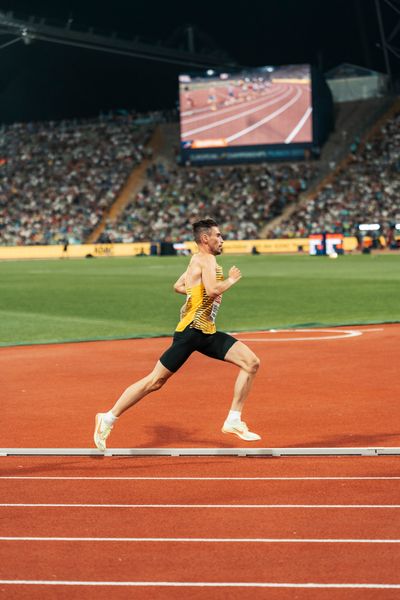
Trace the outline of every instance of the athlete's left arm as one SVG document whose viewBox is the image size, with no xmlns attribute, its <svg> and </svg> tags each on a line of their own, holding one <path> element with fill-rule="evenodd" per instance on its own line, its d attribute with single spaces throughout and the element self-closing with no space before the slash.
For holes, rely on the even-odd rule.
<svg viewBox="0 0 400 600">
<path fill-rule="evenodd" d="M 181 294 L 186 295 L 186 290 L 185 283 L 186 275 L 187 271 L 185 271 L 179 278 L 175 283 L 173 287 L 175 291 L 176 292 Z"/>
</svg>

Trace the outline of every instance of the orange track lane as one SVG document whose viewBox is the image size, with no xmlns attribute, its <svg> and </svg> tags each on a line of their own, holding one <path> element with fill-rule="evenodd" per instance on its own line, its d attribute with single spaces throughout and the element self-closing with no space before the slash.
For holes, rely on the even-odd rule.
<svg viewBox="0 0 400 600">
<path fill-rule="evenodd" d="M 17 456 L 0 458 L 0 562 L 0 580 L 152 582 L 237 582 L 291 584 L 400 585 L 400 544 L 387 541 L 400 539 L 400 509 L 386 505 L 400 505 L 400 462 L 398 457 L 197 458 L 104 458 Z M 261 356 L 262 366 L 244 416 L 264 438 L 259 446 L 400 446 L 396 356 L 400 325 L 386 325 L 374 328 L 340 328 L 362 331 L 363 335 L 344 339 L 269 342 L 265 339 L 293 336 L 297 333 L 240 335 Z M 0 349 L 0 366 L 7 371 L 2 418 L 13 426 L 2 430 L 2 447 L 90 447 L 94 411 L 107 408 L 124 387 L 146 372 L 170 341 L 157 339 Z M 121 420 L 112 435 L 112 446 L 229 446 L 245 444 L 222 436 L 219 429 L 228 408 L 235 375 L 235 368 L 195 355 L 159 394 L 147 398 Z M 0 598 L 121 600 L 130 597 L 159 600 L 214 599 L 339 600 L 391 600 L 399 596 L 400 589 L 268 588 L 132 587 L 9 585 L 0 582 Z M 6 537 L 149 538 L 263 538 L 265 542 L 66 541 L 10 540 Z M 204 508 L 44 507 L 20 505 L 35 504 L 227 504 L 229 508 Z M 309 507 L 264 507 L 230 508 L 230 505 L 305 505 Z M 354 539 L 380 540 L 384 543 L 343 543 Z M 316 508 L 331 503 L 337 508 Z M 316 540 L 340 540 L 326 544 Z"/>
<path fill-rule="evenodd" d="M 353 503 L 388 504 L 398 502 L 400 481 L 399 460 L 393 457 L 366 458 L 196 459 L 179 458 L 97 459 L 46 457 L 9 457 L 0 459 L 0 490 L 2 503 L 72 502 L 96 499 L 99 504 L 112 500 L 133 503 L 138 500 L 177 503 L 183 499 L 192 503 L 289 503 Z M 130 581 L 231 582 L 385 584 L 400 584 L 399 544 L 289 543 L 134 542 L 12 541 L 1 540 L 0 545 L 0 580 Z M 176 537 L 238 538 L 397 539 L 399 534 L 398 509 L 253 509 L 172 509 L 42 508 L 0 507 L 0 536 L 67 537 Z M 252 598 L 301 599 L 393 599 L 399 590 L 271 588 L 133 588 L 9 586 L 0 583 L 0 591 L 12 598 L 111 598 L 120 600 L 127 597 L 159 599 Z M 234 479 L 182 480 L 181 477 L 246 477 L 283 478 L 258 480 Z M 96 477 L 101 479 L 61 479 L 66 477 Z M 130 477 L 136 479 L 110 479 L 114 477 Z M 330 479 L 334 477 L 359 479 Z"/>
<path fill-rule="evenodd" d="M 3 589 L 5 594 L 9 594 L 8 598 L 18 598 L 18 600 L 53 600 L 57 599 L 80 600 L 125 600 L 130 597 L 136 600 L 218 600 L 245 600 L 249 599 L 254 600 L 312 600 L 398 600 L 399 596 L 398 590 L 352 590 L 342 589 L 338 590 L 314 589 L 278 589 L 214 588 L 187 588 L 179 589 L 171 587 L 161 588 L 150 588 L 146 587 L 132 588 L 115 588 L 110 587 L 100 588 L 71 587 L 64 589 L 48 586 L 31 586 L 21 587 L 17 590 L 10 586 L 3 588 L 0 583 L 0 594 Z"/>
<path fill-rule="evenodd" d="M 11 482 L 9 494 L 3 494 L 6 503 L 10 495 L 25 503 L 67 503 L 80 504 L 84 503 L 125 504 L 246 504 L 351 504 L 356 494 L 359 504 L 394 503 L 400 504 L 400 480 L 390 481 L 366 481 L 267 481 L 194 481 L 192 485 L 191 481 L 114 481 L 105 483 L 101 481 L 52 481 L 49 487 L 49 481 L 36 480 L 30 483 L 25 480 L 15 480 Z"/>
<path fill-rule="evenodd" d="M 247 342 L 261 358 L 262 364 L 243 416 L 264 439 L 255 445 L 271 447 L 354 446 L 395 446 L 400 444 L 398 399 L 400 392 L 396 360 L 399 350 L 400 325 L 383 325 L 381 331 L 363 327 L 341 328 L 361 331 L 364 335 L 343 339 L 273 343 L 265 342 Z M 1 446 L 6 447 L 87 447 L 92 445 L 93 420 L 95 412 L 108 409 L 125 387 L 148 372 L 169 342 L 168 338 L 139 340 L 5 348 L 0 350 L 0 367 L 8 375 L 2 390 L 3 399 L 2 414 L 5 422 L 13 422 L 13 427 L 3 429 Z M 236 372 L 236 367 L 195 354 L 161 391 L 146 398 L 120 420 L 110 439 L 110 447 L 171 446 L 226 447 L 247 445 L 235 437 L 221 435 L 220 428 L 230 404 Z M 263 334 L 269 340 L 290 334 Z"/>
<path fill-rule="evenodd" d="M 400 539 L 400 527 L 399 510 L 388 509 L 288 509 L 277 508 L 265 509 L 203 509 L 191 508 L 175 509 L 161 508 L 156 510 L 140 508 L 129 510 L 103 508 L 91 509 L 86 508 L 44 507 L 29 508 L 14 507 L 1 509 L 0 536 L 13 537 L 111 537 L 128 538 L 146 537 L 153 538 L 201 538 L 218 537 L 288 539 L 324 539 Z"/>
<path fill-rule="evenodd" d="M 329 583 L 379 583 L 383 581 L 400 585 L 400 555 L 398 545 L 381 544 L 375 552 L 365 544 L 315 544 L 221 543 L 93 542 L 54 542 L 36 541 L 32 542 L 2 541 L 2 564 L 0 568 L 0 579 L 70 580 L 97 581 L 139 581 L 214 582 Z"/>
<path fill-rule="evenodd" d="M 282 477 L 307 478 L 320 477 L 324 478 L 339 477 L 372 478 L 377 477 L 400 477 L 400 459 L 396 457 L 361 457 L 342 456 L 336 457 L 307 456 L 278 458 L 195 457 L 92 457 L 8 456 L 0 459 L 0 477 L 100 477 L 104 479 L 118 477 L 227 477 Z M 12 478 L 8 481 L 12 486 Z"/>
</svg>

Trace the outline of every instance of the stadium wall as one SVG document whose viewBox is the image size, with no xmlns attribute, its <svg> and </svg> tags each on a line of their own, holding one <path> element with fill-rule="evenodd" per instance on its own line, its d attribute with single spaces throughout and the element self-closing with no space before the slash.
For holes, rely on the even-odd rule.
<svg viewBox="0 0 400 600">
<path fill-rule="evenodd" d="M 10 246 L 0 247 L 0 259 L 41 259 L 64 258 L 104 257 L 123 256 L 129 256 L 150 253 L 150 243 L 128 243 L 124 244 L 97 244 L 69 245 L 65 251 L 63 245 L 33 246 L 18 246 L 12 247 Z"/>
<path fill-rule="evenodd" d="M 36 246 L 6 246 L 0 247 L 0 260 L 73 258 L 112 257 L 120 257 L 155 254 L 159 252 L 159 244 L 142 243 L 97 244 L 69 245 L 66 251 L 62 245 Z M 255 250 L 261 254 L 268 253 L 283 254 L 288 253 L 309 252 L 309 238 L 295 238 L 293 239 L 263 239 L 224 241 L 224 254 L 250 254 Z M 351 251 L 357 249 L 357 241 L 355 237 L 344 238 L 344 251 Z M 178 251 L 195 252 L 197 245 L 193 242 L 184 242 Z"/>
</svg>

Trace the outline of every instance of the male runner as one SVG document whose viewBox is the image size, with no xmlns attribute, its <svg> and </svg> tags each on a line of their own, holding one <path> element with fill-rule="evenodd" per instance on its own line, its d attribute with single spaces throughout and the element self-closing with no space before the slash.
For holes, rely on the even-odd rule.
<svg viewBox="0 0 400 600">
<path fill-rule="evenodd" d="M 174 334 L 172 344 L 159 359 L 152 372 L 126 389 L 109 412 L 96 414 L 94 440 L 98 450 L 105 451 L 107 438 L 120 415 L 148 394 L 161 388 L 165 383 L 184 363 L 195 350 L 210 357 L 232 363 L 238 366 L 240 370 L 235 384 L 231 409 L 222 428 L 222 433 L 233 434 L 246 441 L 255 441 L 261 439 L 259 435 L 249 431 L 247 425 L 241 419 L 241 412 L 255 375 L 259 366 L 259 359 L 244 343 L 225 333 L 216 331 L 215 320 L 221 301 L 222 294 L 239 281 L 241 277 L 241 271 L 234 266 L 230 269 L 228 278 L 224 279 L 222 268 L 217 263 L 215 257 L 222 253 L 223 239 L 217 224 L 211 219 L 203 219 L 193 224 L 194 239 L 197 243 L 199 252 L 191 258 L 188 268 L 174 284 L 175 292 L 186 295 L 186 301 L 181 310 L 181 319 Z"/>
</svg>

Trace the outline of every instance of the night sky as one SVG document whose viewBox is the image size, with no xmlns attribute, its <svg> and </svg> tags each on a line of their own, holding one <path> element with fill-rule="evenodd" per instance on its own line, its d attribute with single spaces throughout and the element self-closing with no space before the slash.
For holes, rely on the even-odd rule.
<svg viewBox="0 0 400 600">
<path fill-rule="evenodd" d="M 64 24 L 69 18 L 73 18 L 73 27 L 85 29 L 91 26 L 107 35 L 114 31 L 122 36 L 139 37 L 147 42 L 183 43 L 183 30 L 188 23 L 203 33 L 203 48 L 207 36 L 235 62 L 244 66 L 254 66 L 305 63 L 316 65 L 325 71 L 344 61 L 384 71 L 383 55 L 379 47 L 380 39 L 374 0 L 248 0 L 242 3 L 210 0 L 161 3 L 114 0 L 103 5 L 93 0 L 0 0 L 0 11 L 13 11 L 18 17 L 33 15 Z M 8 122 L 79 116 L 95 116 L 101 110 L 125 108 L 143 111 L 160 108 L 174 108 L 177 100 L 177 77 L 179 72 L 189 70 L 182 67 L 55 45 L 43 42 L 35 42 L 29 45 L 19 43 L 0 50 L 0 122 Z M 385 26 L 393 28 L 394 14 L 384 6 Z M 1 35 L 0 46 L 12 37 Z"/>
</svg>

